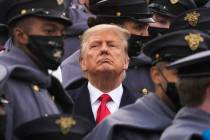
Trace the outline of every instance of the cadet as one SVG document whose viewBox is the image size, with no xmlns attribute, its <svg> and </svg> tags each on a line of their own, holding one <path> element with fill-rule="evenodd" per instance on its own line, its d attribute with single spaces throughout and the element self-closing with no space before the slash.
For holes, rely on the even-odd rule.
<svg viewBox="0 0 210 140">
<path fill-rule="evenodd" d="M 177 114 L 171 126 L 166 129 L 161 137 L 161 140 L 189 140 L 192 134 L 202 134 L 203 131 L 209 129 L 210 125 L 210 91 L 209 93 L 210 85 L 210 51 L 206 51 L 175 61 L 168 66 L 173 69 L 176 69 L 180 78 L 177 84 L 177 86 L 179 93 L 181 102 L 184 106 Z M 195 49 L 197 45 L 205 42 L 205 39 L 201 36 L 193 37 L 195 38 L 190 38 Z M 209 46 L 209 42 L 205 45 Z"/>
<path fill-rule="evenodd" d="M 171 1 L 165 0 L 151 0 L 149 3 L 148 7 L 154 12 L 153 17 L 153 18 L 155 22 L 149 24 L 150 26 L 148 30 L 149 30 L 149 34 L 152 36 L 158 36 L 166 32 L 168 32 L 167 31 L 174 16 L 172 13 L 171 8 L 173 8 L 173 4 L 169 2 Z"/>
<path fill-rule="evenodd" d="M 47 116 L 51 114 L 70 113 L 72 112 L 72 100 L 66 93 L 57 79 L 52 76 L 48 73 L 48 69 L 55 70 L 60 65 L 63 54 L 63 35 L 64 27 L 71 24 L 70 19 L 65 16 L 63 1 L 61 0 L 26 0 L 12 1 L 5 0 L 0 3 L 1 14 L 8 24 L 13 42 L 13 45 L 9 52 L 0 54 L 0 71 L 1 75 L 0 82 L 0 95 L 5 96 L 9 103 L 5 105 L 6 117 L 6 130 L 5 134 L 6 140 L 12 140 L 16 139 L 13 133 L 14 129 L 24 123 L 40 117 Z"/>
<path fill-rule="evenodd" d="M 64 41 L 64 45 L 65 53 L 63 59 L 64 60 L 74 53 L 75 52 L 80 49 L 79 37 L 88 27 L 87 22 L 88 18 L 93 16 L 89 11 L 86 6 L 89 6 L 86 4 L 88 0 L 66 0 L 67 6 L 68 7 L 67 11 L 67 15 L 68 15 L 71 17 L 72 21 L 72 26 L 68 27 L 65 31 L 65 33 L 66 37 Z M 93 0 L 90 0 L 91 3 L 89 4 L 92 4 Z M 64 80 L 66 80 L 65 77 Z"/>
<path fill-rule="evenodd" d="M 149 31 L 150 35 L 155 36 L 165 33 L 167 31 L 166 28 L 170 28 L 169 27 L 174 18 L 176 18 L 176 16 L 182 13 L 191 9 L 196 9 L 205 5 L 208 1 L 209 0 L 151 0 L 148 7 L 154 12 L 153 19 L 157 22 L 153 23 L 150 23 L 150 26 Z"/>
<path fill-rule="evenodd" d="M 129 105 L 119 110 L 115 113 L 111 115 L 100 124 L 94 128 L 92 132 L 83 139 L 85 140 L 126 140 L 159 140 L 160 136 L 164 129 L 171 125 L 173 119 L 176 113 L 180 108 L 180 104 L 177 91 L 175 85 L 178 78 L 175 70 L 171 70 L 166 67 L 168 63 L 182 57 L 201 51 L 207 50 L 207 44 L 210 43 L 210 37 L 202 32 L 194 30 L 185 30 L 166 34 L 151 41 L 147 44 L 143 50 L 144 53 L 152 58 L 153 66 L 151 69 L 151 76 L 153 81 L 155 85 L 155 92 L 147 95 L 137 100 L 135 104 Z M 194 35 L 203 37 L 203 42 L 199 44 L 194 49 L 194 46 L 191 46 L 191 41 L 189 38 Z"/>
</svg>

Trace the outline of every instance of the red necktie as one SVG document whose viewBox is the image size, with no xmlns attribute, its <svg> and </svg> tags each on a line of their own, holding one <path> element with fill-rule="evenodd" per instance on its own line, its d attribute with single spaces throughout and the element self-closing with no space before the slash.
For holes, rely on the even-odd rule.
<svg viewBox="0 0 210 140">
<path fill-rule="evenodd" d="M 97 113 L 96 122 L 97 124 L 101 121 L 108 115 L 110 114 L 110 112 L 106 105 L 108 101 L 112 100 L 111 99 L 109 95 L 107 94 L 102 94 L 99 98 L 99 99 L 101 102 L 101 103 L 98 109 Z"/>
</svg>

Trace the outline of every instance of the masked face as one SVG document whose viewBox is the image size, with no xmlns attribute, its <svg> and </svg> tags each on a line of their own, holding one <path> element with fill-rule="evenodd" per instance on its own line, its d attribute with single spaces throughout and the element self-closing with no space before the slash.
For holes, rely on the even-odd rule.
<svg viewBox="0 0 210 140">
<path fill-rule="evenodd" d="M 27 46 L 31 53 L 36 56 L 36 57 L 46 70 L 47 69 L 56 70 L 61 63 L 63 55 L 64 55 L 63 41 L 63 37 L 61 36 L 45 36 L 32 35 L 28 36 L 29 39 L 28 44 Z"/>
<path fill-rule="evenodd" d="M 172 101 L 178 111 L 182 106 L 181 105 L 181 103 L 178 92 L 176 86 L 176 84 L 172 82 L 167 82 L 167 87 L 165 93 L 171 101 Z"/>
<path fill-rule="evenodd" d="M 129 57 L 137 56 L 141 53 L 141 49 L 145 43 L 147 43 L 150 39 L 151 41 L 151 37 L 149 36 L 141 36 L 132 34 L 129 39 L 128 42 L 128 53 Z"/>
<path fill-rule="evenodd" d="M 21 28 L 17 27 L 16 29 L 15 27 L 15 37 L 18 43 L 17 45 L 21 46 L 25 46 L 27 47 L 22 47 L 25 51 L 37 65 L 39 65 L 41 69 L 45 70 L 45 71 L 49 69 L 52 70 L 56 70 L 57 68 L 61 63 L 62 58 L 64 54 L 63 36 L 64 26 L 62 23 L 44 18 L 36 17 L 30 17 L 26 19 L 21 23 Z"/>
</svg>

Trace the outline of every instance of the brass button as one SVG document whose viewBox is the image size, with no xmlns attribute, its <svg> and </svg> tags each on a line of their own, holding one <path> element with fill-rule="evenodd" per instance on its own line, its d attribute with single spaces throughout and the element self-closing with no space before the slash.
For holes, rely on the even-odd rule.
<svg viewBox="0 0 210 140">
<path fill-rule="evenodd" d="M 34 92 L 39 92 L 40 91 L 40 87 L 38 85 L 34 84 L 33 86 L 32 84 L 32 88 Z"/>
<path fill-rule="evenodd" d="M 142 91 L 142 92 L 144 95 L 148 95 L 148 93 L 149 93 L 147 88 L 143 88 Z"/>
<path fill-rule="evenodd" d="M 27 10 L 26 9 L 22 9 L 21 11 L 21 15 L 25 15 L 27 12 Z"/>
<path fill-rule="evenodd" d="M 159 53 L 158 55 L 157 53 L 155 56 L 156 59 L 159 59 L 160 57 Z"/>
<path fill-rule="evenodd" d="M 122 14 L 121 12 L 116 12 L 116 16 L 120 17 Z"/>
</svg>

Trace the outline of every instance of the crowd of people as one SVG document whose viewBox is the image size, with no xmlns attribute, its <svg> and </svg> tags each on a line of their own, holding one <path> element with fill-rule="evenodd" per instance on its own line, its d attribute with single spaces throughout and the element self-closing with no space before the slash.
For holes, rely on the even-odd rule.
<svg viewBox="0 0 210 140">
<path fill-rule="evenodd" d="M 0 140 L 134 140 L 210 140 L 210 25 L 210 0 L 205 0 L 0 0 Z"/>
</svg>

